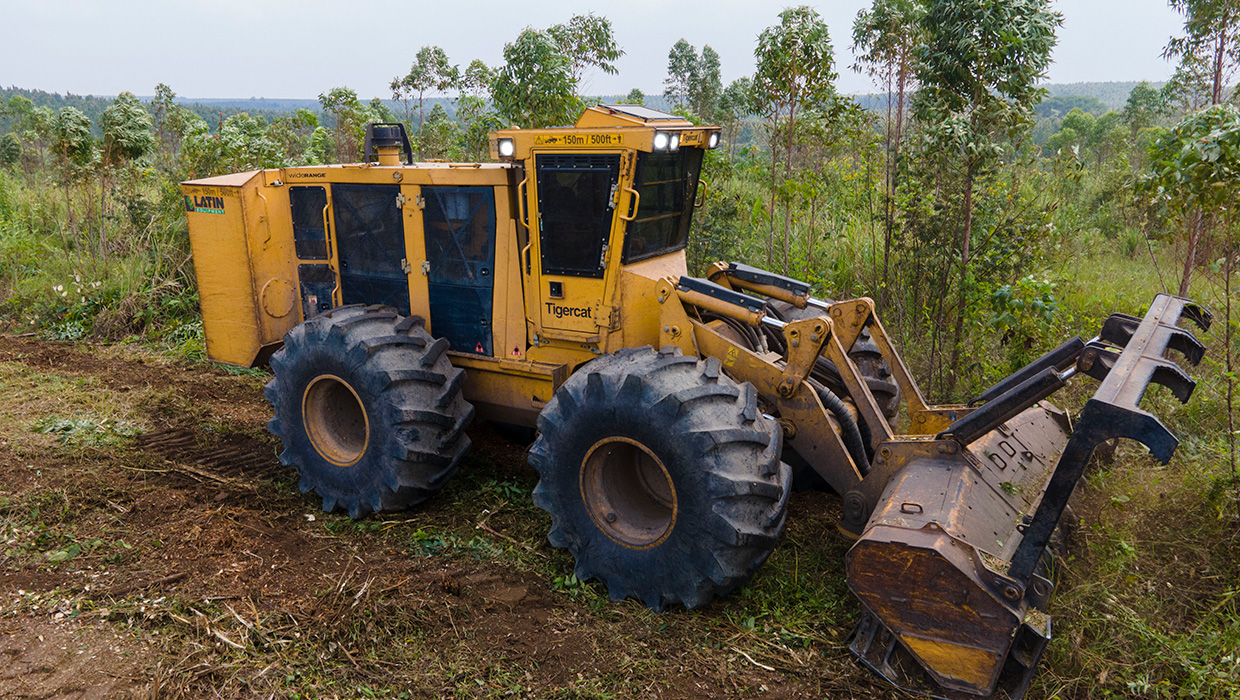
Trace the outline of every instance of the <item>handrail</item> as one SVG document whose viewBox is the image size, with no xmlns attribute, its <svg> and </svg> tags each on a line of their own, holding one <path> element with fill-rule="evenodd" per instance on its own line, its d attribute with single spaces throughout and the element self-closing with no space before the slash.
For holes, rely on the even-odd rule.
<svg viewBox="0 0 1240 700">
<path fill-rule="evenodd" d="M 622 190 L 632 194 L 629 210 L 632 212 L 631 216 L 626 216 L 622 214 L 617 214 L 622 221 L 631 222 L 636 219 L 637 214 L 640 203 L 640 193 L 631 187 L 625 186 Z"/>
</svg>

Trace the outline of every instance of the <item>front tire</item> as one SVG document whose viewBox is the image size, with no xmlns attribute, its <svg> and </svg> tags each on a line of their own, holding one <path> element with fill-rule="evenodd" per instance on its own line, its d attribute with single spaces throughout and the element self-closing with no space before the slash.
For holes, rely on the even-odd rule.
<svg viewBox="0 0 1240 700">
<path fill-rule="evenodd" d="M 274 378 L 263 391 L 275 410 L 267 428 L 282 441 L 281 463 L 299 471 L 301 492 L 316 491 L 322 498 L 323 511 L 343 509 L 356 519 L 371 513 L 402 510 L 422 502 L 442 488 L 471 444 L 464 432 L 475 410 L 461 395 L 464 373 L 451 365 L 445 353 L 449 342 L 431 338 L 415 317 L 400 317 L 391 307 L 354 305 L 335 309 L 296 326 L 285 336 L 284 345 L 270 360 Z"/>
<path fill-rule="evenodd" d="M 614 601 L 632 597 L 659 611 L 674 602 L 697 608 L 743 584 L 770 554 L 783 527 L 791 477 L 790 469 L 780 461 L 782 436 L 778 423 L 758 413 L 756 392 L 750 384 L 739 385 L 722 373 L 719 359 L 684 357 L 676 347 L 658 351 L 648 347 L 624 350 L 591 362 L 560 387 L 538 419 L 539 436 L 528 455 L 540 478 L 533 501 L 552 515 L 552 528 L 547 538 L 553 546 L 568 548 L 576 560 L 575 574 L 580 580 L 601 579 Z"/>
</svg>

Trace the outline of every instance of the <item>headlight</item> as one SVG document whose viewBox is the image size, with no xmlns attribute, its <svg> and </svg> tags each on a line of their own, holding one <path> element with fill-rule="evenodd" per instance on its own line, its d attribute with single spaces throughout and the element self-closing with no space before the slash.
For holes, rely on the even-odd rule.
<svg viewBox="0 0 1240 700">
<path fill-rule="evenodd" d="M 673 135 L 670 142 L 669 149 L 670 151 L 674 151 L 678 150 L 680 141 L 679 135 Z"/>
<path fill-rule="evenodd" d="M 671 140 L 670 134 L 663 132 L 656 132 L 653 139 L 653 149 L 656 151 L 662 151 L 667 149 Z"/>
<path fill-rule="evenodd" d="M 503 158 L 511 158 L 515 153 L 515 145 L 513 139 L 507 138 L 498 140 L 497 148 L 499 156 Z"/>
<path fill-rule="evenodd" d="M 718 132 L 714 132 L 709 136 L 708 143 L 708 149 L 715 149 L 719 145 L 720 137 Z"/>
</svg>

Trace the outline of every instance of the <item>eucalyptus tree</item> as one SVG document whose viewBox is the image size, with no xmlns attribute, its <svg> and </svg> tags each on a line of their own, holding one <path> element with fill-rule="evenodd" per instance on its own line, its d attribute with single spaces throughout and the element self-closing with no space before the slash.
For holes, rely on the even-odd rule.
<svg viewBox="0 0 1240 700">
<path fill-rule="evenodd" d="M 394 99 L 404 104 L 405 120 L 411 123 L 410 100 L 415 94 L 418 107 L 419 122 L 417 132 L 419 136 L 425 119 L 424 106 L 427 93 L 442 93 L 455 87 L 460 79 L 460 68 L 451 63 L 444 49 L 438 46 L 427 45 L 419 49 L 406 76 L 394 78 L 389 85 Z"/>
<path fill-rule="evenodd" d="M 625 54 L 615 40 L 612 24 L 606 17 L 597 15 L 591 12 L 583 15 L 574 15 L 568 22 L 551 26 L 546 32 L 557 44 L 569 61 L 569 76 L 577 97 L 588 70 L 597 69 L 612 76 L 618 73 L 614 63 Z"/>
<path fill-rule="evenodd" d="M 716 119 L 724 131 L 728 146 L 730 158 L 734 153 L 734 145 L 739 127 L 755 110 L 753 103 L 753 81 L 748 77 L 741 77 L 729 84 L 721 93 L 716 112 Z"/>
<path fill-rule="evenodd" d="M 884 218 L 883 280 L 890 275 L 890 258 L 895 221 L 895 203 L 899 174 L 900 148 L 904 133 L 905 111 L 909 95 L 916 85 L 914 69 L 915 53 L 925 37 L 921 22 L 926 10 L 923 0 L 874 0 L 871 7 L 858 12 L 853 29 L 853 49 L 857 57 L 857 67 L 881 81 L 886 91 L 886 157 Z"/>
<path fill-rule="evenodd" d="M 664 81 L 664 95 L 674 108 L 687 110 L 705 121 L 713 121 L 723 88 L 721 80 L 721 64 L 719 54 L 710 45 L 704 45 L 699 55 L 695 47 L 682 38 L 675 43 L 669 52 L 668 63 L 668 74 Z"/>
<path fill-rule="evenodd" d="M 770 225 L 767 243 L 767 265 L 773 264 L 775 229 L 775 203 L 781 180 L 777 177 L 779 140 L 783 139 L 783 181 L 787 182 L 792 176 L 794 142 L 798 118 L 804 110 L 829 111 L 836 98 L 833 48 L 827 26 L 816 11 L 807 5 L 784 10 L 779 16 L 781 22 L 762 31 L 755 51 L 756 67 L 752 92 L 756 109 L 766 116 L 771 137 L 772 155 L 770 202 Z M 791 203 L 785 206 L 783 241 L 784 269 L 788 268 L 788 242 L 791 224 Z"/>
<path fill-rule="evenodd" d="M 575 117 L 580 105 L 573 76 L 573 62 L 563 51 L 559 43 L 548 33 L 527 27 L 515 40 L 504 47 L 504 65 L 498 69 L 491 87 L 492 100 L 498 113 L 512 125 L 528 128 L 567 124 Z"/>
<path fill-rule="evenodd" d="M 1235 208 L 1240 199 L 1240 109 L 1232 105 L 1216 105 L 1186 117 L 1151 146 L 1151 168 L 1138 187 L 1162 214 L 1190 231 L 1191 236 L 1210 235 L 1220 253 L 1213 265 L 1221 278 L 1224 298 L 1225 374 L 1227 379 L 1228 435 L 1232 482 L 1236 491 L 1236 505 L 1240 511 L 1240 481 L 1237 477 L 1237 468 L 1235 411 L 1236 353 L 1233 301 L 1233 279 L 1240 270 L 1240 217 Z M 1189 256 L 1185 261 L 1179 292 L 1182 297 L 1189 293 L 1195 260 Z"/>
<path fill-rule="evenodd" d="M 1226 87 L 1240 66 L 1240 4 L 1233 0 L 1170 0 L 1170 5 L 1185 16 L 1184 36 L 1173 38 L 1165 48 L 1163 54 L 1165 58 L 1179 60 L 1179 65 L 1171 83 L 1191 94 L 1195 91 L 1207 96 L 1208 104 L 1215 105 L 1224 102 Z"/>
<path fill-rule="evenodd" d="M 960 357 L 961 323 L 970 271 L 975 186 L 978 179 L 1001 165 L 1008 145 L 1030 129 L 1032 110 L 1046 92 L 1037 85 L 1046 75 L 1062 16 L 1050 8 L 1050 0 L 927 0 L 921 26 L 925 39 L 916 52 L 915 74 L 920 87 L 914 100 L 915 115 L 928 131 L 930 147 L 954 168 L 961 181 L 961 197 L 955 245 L 959 258 L 958 304 L 948 381 L 949 391 L 954 387 Z M 936 328 L 944 327 L 941 307 Z"/>
<path fill-rule="evenodd" d="M 90 119 L 79 110 L 73 107 L 65 107 L 57 111 L 52 129 L 53 148 L 60 171 L 62 187 L 69 219 L 69 228 L 73 231 L 76 240 L 76 230 L 74 222 L 74 212 L 70 196 L 71 185 L 81 174 L 93 159 L 95 150 L 92 136 Z"/>
</svg>

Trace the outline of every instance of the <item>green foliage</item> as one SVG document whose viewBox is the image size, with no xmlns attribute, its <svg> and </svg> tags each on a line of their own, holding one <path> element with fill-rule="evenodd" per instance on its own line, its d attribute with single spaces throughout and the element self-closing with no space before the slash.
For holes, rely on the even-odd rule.
<svg viewBox="0 0 1240 700">
<path fill-rule="evenodd" d="M 7 133 L 0 137 L 0 165 L 9 166 L 15 165 L 20 161 L 22 153 L 22 146 L 20 138 L 15 134 L 11 133 Z"/>
<path fill-rule="evenodd" d="M 571 59 L 564 54 L 556 40 L 545 32 L 527 28 L 514 41 L 504 47 L 505 65 L 498 71 L 492 86 L 492 97 L 497 113 L 511 125 L 529 128 L 571 124 L 580 110 L 580 103 L 575 93 L 576 83 L 573 78 L 573 65 Z"/>
<path fill-rule="evenodd" d="M 806 5 L 783 11 L 780 15 L 780 24 L 766 29 L 760 34 L 755 52 L 756 70 L 753 85 L 754 104 L 758 111 L 773 117 L 786 114 L 792 119 L 800 108 L 827 109 L 835 95 L 833 83 L 837 76 L 834 70 L 834 54 L 827 27 L 816 11 Z"/>
<path fill-rule="evenodd" d="M 633 88 L 625 97 L 622 101 L 623 104 L 644 105 L 645 101 L 645 95 L 639 88 Z"/>
<path fill-rule="evenodd" d="M 1028 274 L 1015 283 L 1002 285 L 991 294 L 990 303 L 992 313 L 988 321 L 990 327 L 1000 333 L 1002 342 L 1008 349 L 1009 371 L 1016 371 L 1037 357 L 1040 349 L 1055 339 L 1052 334 L 1058 303 L 1054 293 L 1057 285 L 1046 278 Z"/>
<path fill-rule="evenodd" d="M 569 59 L 570 80 L 575 87 L 580 85 L 588 69 L 596 68 L 607 74 L 613 75 L 618 72 L 613 63 L 625 54 L 615 41 L 612 23 L 605 17 L 596 15 L 592 12 L 584 15 L 574 15 L 567 23 L 554 25 L 547 30 L 547 34 L 556 42 L 561 53 Z"/>
<path fill-rule="evenodd" d="M 1063 116 L 1073 111 L 1081 111 L 1096 116 L 1103 114 L 1108 111 L 1106 104 L 1096 97 L 1092 96 L 1070 95 L 1044 97 L 1035 108 L 1035 112 L 1038 117 L 1056 117 Z"/>
<path fill-rule="evenodd" d="M 91 127 L 89 119 L 82 112 L 72 107 L 64 107 L 57 113 L 53 131 L 55 150 L 64 163 L 82 166 L 88 164 L 93 154 L 94 143 L 90 133 Z"/>
<path fill-rule="evenodd" d="M 923 41 L 922 19 L 925 13 L 925 3 L 921 0 L 875 0 L 870 8 L 860 10 L 854 22 L 853 37 L 853 47 L 858 56 L 858 65 L 870 73 L 890 81 L 911 71 L 914 51 Z"/>
<path fill-rule="evenodd" d="M 95 447 L 120 445 L 124 439 L 138 434 L 140 430 L 129 421 L 107 418 L 101 418 L 91 415 L 77 415 L 67 418 L 48 415 L 39 419 L 30 427 L 34 432 L 55 435 L 62 444 Z"/>
<path fill-rule="evenodd" d="M 664 81 L 664 95 L 675 109 L 686 110 L 706 122 L 714 121 L 723 88 L 720 75 L 720 60 L 717 52 L 708 45 L 703 46 L 701 54 L 684 39 L 679 39 L 669 52 L 668 76 Z"/>
<path fill-rule="evenodd" d="M 153 149 L 155 142 L 151 132 L 152 122 L 145 108 L 132 93 L 122 91 L 113 104 L 104 111 L 100 119 L 100 127 L 103 133 L 102 144 L 103 162 L 109 165 L 116 166 L 140 159 Z"/>
<path fill-rule="evenodd" d="M 1150 195 L 1161 212 L 1184 218 L 1199 210 L 1230 215 L 1230 210 L 1240 198 L 1240 108 L 1228 105 L 1217 105 L 1206 110 L 1187 116 L 1151 147 L 1150 175 L 1143 181 L 1143 191 Z"/>
<path fill-rule="evenodd" d="M 1191 108 L 1223 103 L 1229 79 L 1240 66 L 1240 6 L 1232 0 L 1170 0 L 1171 6 L 1185 16 L 1184 36 L 1171 39 L 1163 53 L 1164 58 L 1180 60 L 1176 72 L 1169 84 L 1169 91 L 1183 104 Z"/>
</svg>

